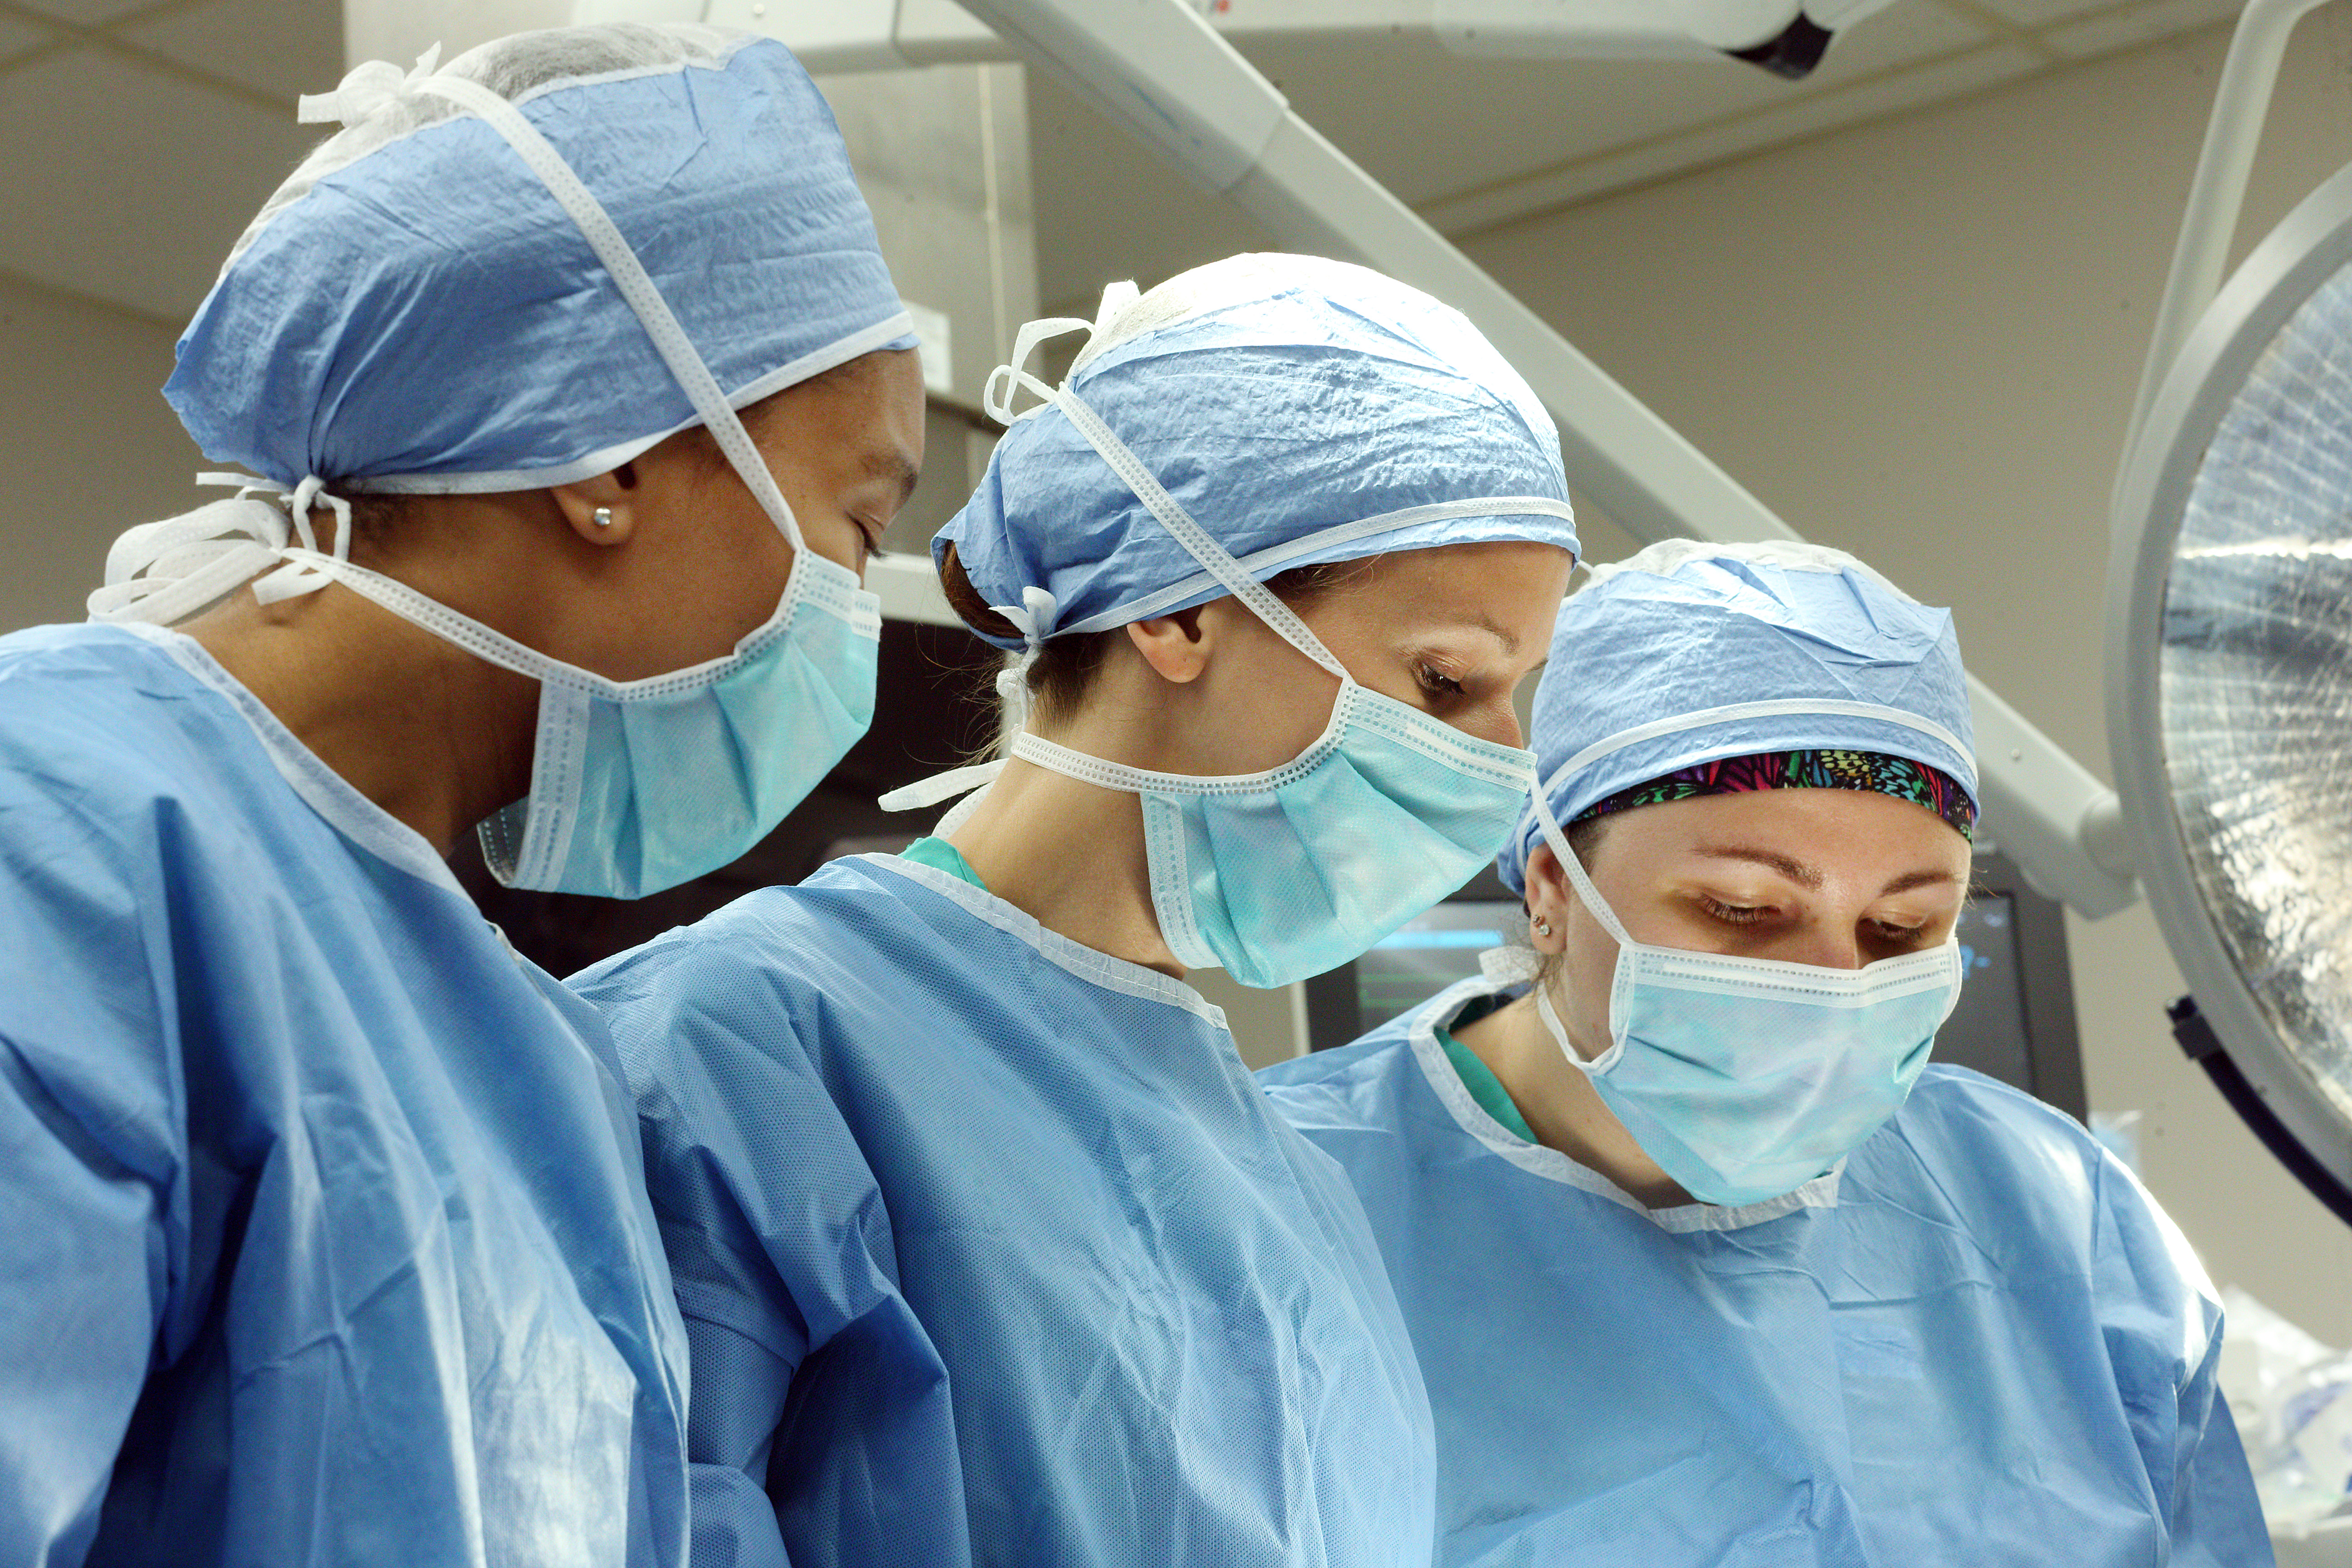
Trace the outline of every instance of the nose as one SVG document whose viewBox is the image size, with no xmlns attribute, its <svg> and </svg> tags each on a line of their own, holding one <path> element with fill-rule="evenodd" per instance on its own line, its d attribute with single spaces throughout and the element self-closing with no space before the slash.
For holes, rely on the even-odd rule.
<svg viewBox="0 0 2352 1568">
<path fill-rule="evenodd" d="M 1522 749 L 1525 744 L 1524 731 L 1516 708 L 1507 699 L 1490 704 L 1476 731 L 1482 737 L 1498 743 Z"/>
<path fill-rule="evenodd" d="M 1855 922 L 1817 920 L 1795 935 L 1787 952 L 1774 955 L 1817 967 L 1845 970 L 1860 969 L 1869 961 L 1862 946 Z"/>
</svg>

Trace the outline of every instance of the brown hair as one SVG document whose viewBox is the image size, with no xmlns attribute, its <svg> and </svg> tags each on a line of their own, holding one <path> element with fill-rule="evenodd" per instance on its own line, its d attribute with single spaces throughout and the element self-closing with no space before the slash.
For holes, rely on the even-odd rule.
<svg viewBox="0 0 2352 1568">
<path fill-rule="evenodd" d="M 1048 721 L 1065 718 L 1077 708 L 1117 637 L 1123 636 L 1123 628 L 1112 627 L 1098 631 L 1055 637 L 1043 643 L 1028 670 L 1026 681 L 1032 703 Z M 951 542 L 940 560 L 940 575 L 947 602 L 963 622 L 977 631 L 998 639 L 1018 640 L 1023 635 L 1010 621 L 992 609 L 967 576 Z M 1300 609 L 1364 574 L 1374 557 L 1289 569 L 1266 580 L 1266 585 L 1294 609 Z"/>
</svg>

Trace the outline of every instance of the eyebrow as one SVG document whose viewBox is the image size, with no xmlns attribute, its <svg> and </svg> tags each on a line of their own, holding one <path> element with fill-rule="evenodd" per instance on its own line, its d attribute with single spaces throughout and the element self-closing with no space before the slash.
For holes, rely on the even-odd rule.
<svg viewBox="0 0 2352 1568">
<path fill-rule="evenodd" d="M 1808 889 L 1818 890 L 1824 880 L 1819 869 L 1778 852 L 1748 846 L 1701 846 L 1694 853 L 1706 857 L 1750 862 L 1763 866 Z M 1962 879 L 1947 869 L 1920 868 L 1896 876 L 1883 888 L 1878 897 L 1886 897 L 1925 887 L 1958 884 Z"/>
<path fill-rule="evenodd" d="M 1742 861 L 1761 865 L 1810 889 L 1819 889 L 1824 881 L 1821 871 L 1785 855 L 1759 847 L 1740 846 L 1700 846 L 1694 852 L 1703 857 Z"/>
<path fill-rule="evenodd" d="M 1882 897 L 1911 890 L 1924 887 L 1958 884 L 1962 879 L 1948 871 L 1923 868 L 1901 875 L 1890 881 L 1882 891 Z"/>
<path fill-rule="evenodd" d="M 1492 635 L 1501 645 L 1507 657 L 1515 657 L 1520 648 L 1520 640 L 1517 635 L 1488 613 L 1481 612 L 1467 616 L 1465 624 Z"/>
<path fill-rule="evenodd" d="M 868 454 L 862 466 L 866 477 L 896 483 L 901 502 L 913 491 L 919 479 L 919 468 L 904 451 L 894 451 Z"/>
</svg>

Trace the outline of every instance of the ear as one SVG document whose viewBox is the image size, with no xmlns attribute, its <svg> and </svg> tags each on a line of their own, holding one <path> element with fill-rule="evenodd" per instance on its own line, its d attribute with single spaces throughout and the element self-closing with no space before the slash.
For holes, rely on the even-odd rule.
<svg viewBox="0 0 2352 1568">
<path fill-rule="evenodd" d="M 568 524 L 583 541 L 604 547 L 625 543 L 632 537 L 638 521 L 636 504 L 641 482 L 634 463 L 624 463 L 612 471 L 573 483 L 550 488 L 547 492 Z"/>
<path fill-rule="evenodd" d="M 1212 631 L 1202 624 L 1201 605 L 1170 615 L 1129 624 L 1124 630 L 1144 659 L 1161 678 L 1176 684 L 1188 684 L 1206 670 L 1214 639 Z"/>
<path fill-rule="evenodd" d="M 1530 922 L 1530 942 L 1538 952 L 1555 956 L 1563 951 L 1574 894 L 1564 871 L 1548 841 L 1539 840 L 1529 853 L 1524 868 L 1525 901 Z"/>
</svg>

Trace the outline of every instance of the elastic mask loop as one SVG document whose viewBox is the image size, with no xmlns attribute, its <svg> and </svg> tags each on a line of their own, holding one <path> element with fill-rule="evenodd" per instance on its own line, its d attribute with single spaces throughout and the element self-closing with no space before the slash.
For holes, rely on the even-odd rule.
<svg viewBox="0 0 2352 1568">
<path fill-rule="evenodd" d="M 509 142 L 574 221 L 723 453 L 799 555 L 809 552 L 796 518 L 756 447 L 695 346 L 609 214 L 560 153 L 513 105 L 477 82 L 443 74 L 415 79 L 413 89 L 446 98 L 484 120 Z"/>
</svg>

